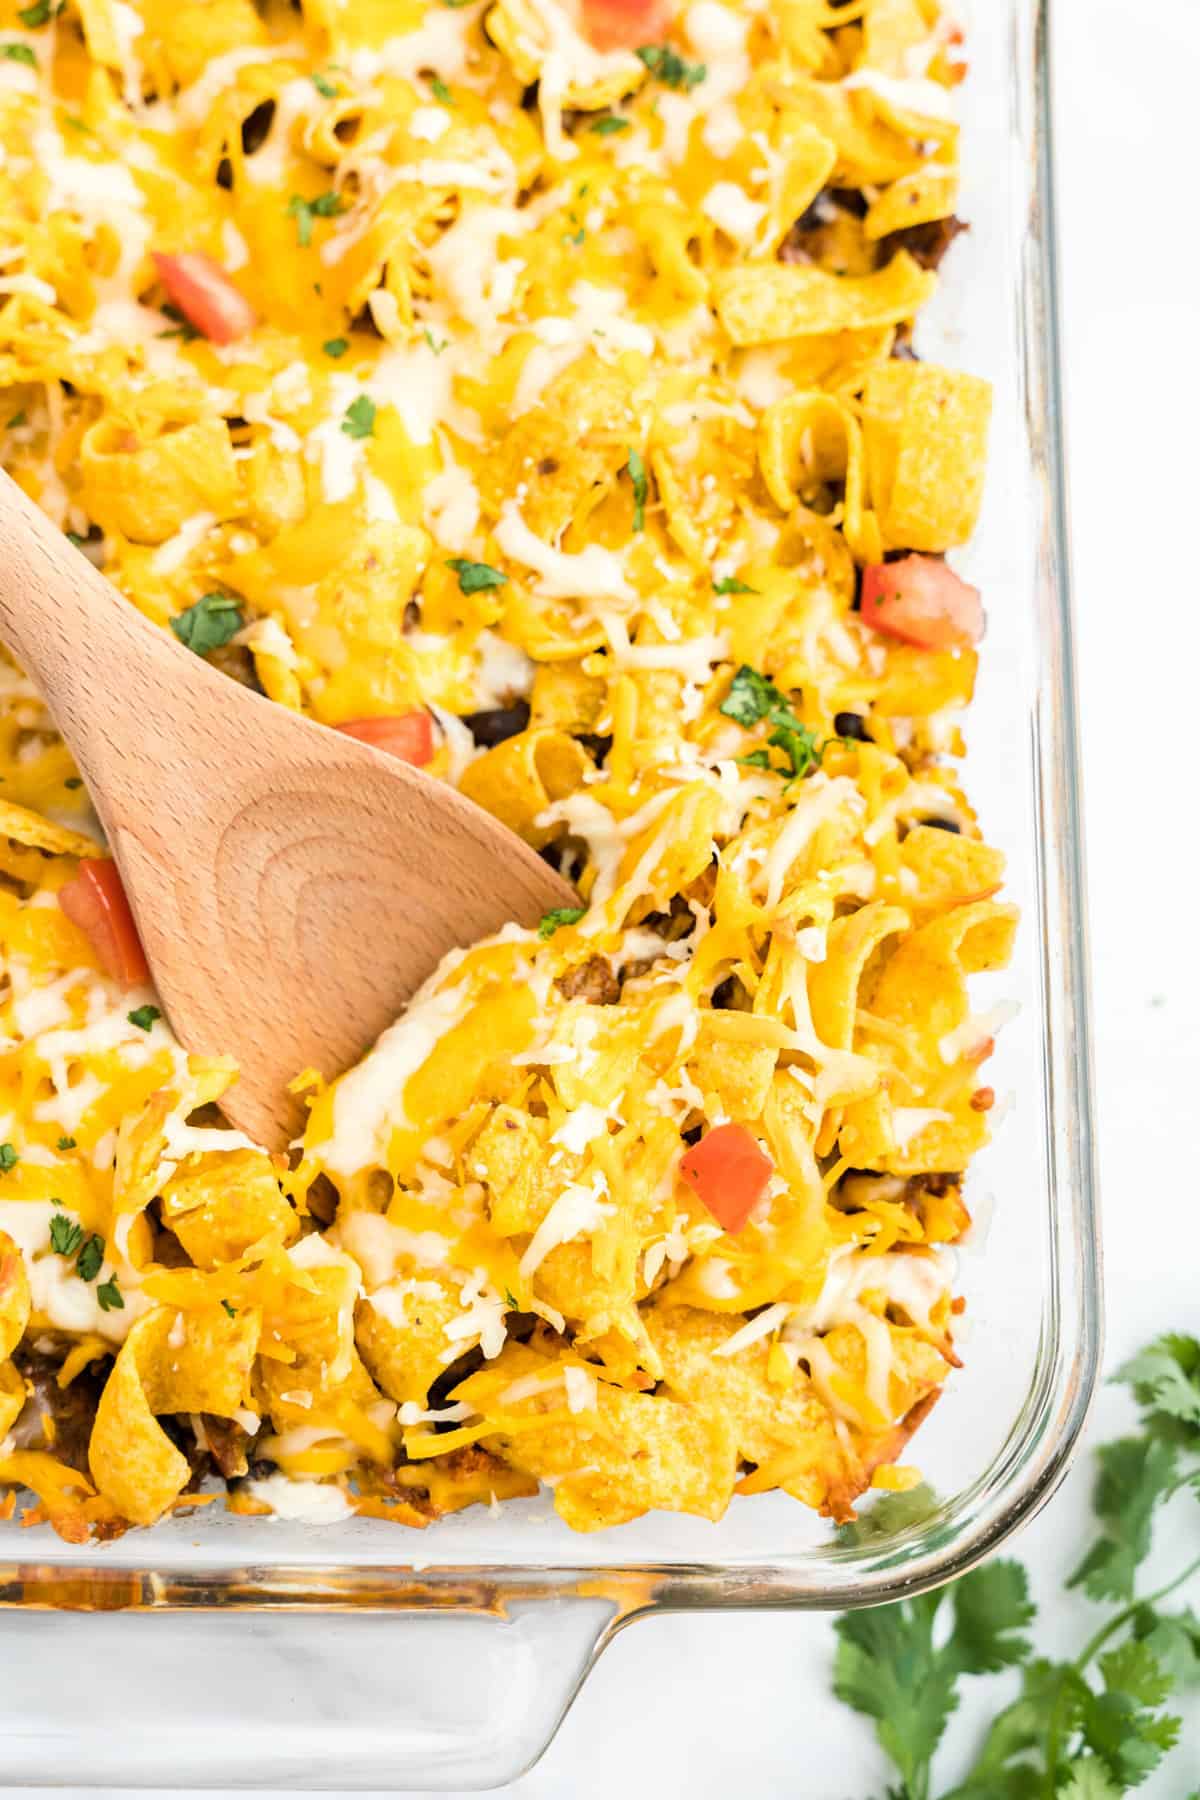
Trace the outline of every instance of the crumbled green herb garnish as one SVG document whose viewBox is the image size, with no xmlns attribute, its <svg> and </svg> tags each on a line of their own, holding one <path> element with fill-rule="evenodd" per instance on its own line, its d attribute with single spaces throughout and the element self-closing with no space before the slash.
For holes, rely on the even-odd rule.
<svg viewBox="0 0 1200 1800">
<path fill-rule="evenodd" d="M 505 585 L 508 578 L 503 572 L 487 564 L 462 558 L 447 559 L 446 566 L 457 573 L 460 590 L 466 596 Z"/>
<path fill-rule="evenodd" d="M 645 511 L 648 489 L 646 470 L 643 457 L 636 449 L 630 449 L 623 472 L 628 474 L 632 483 L 634 502 L 633 530 L 638 533 L 644 531 L 645 519 Z"/>
<path fill-rule="evenodd" d="M 732 577 L 726 577 L 713 583 L 713 592 L 719 595 L 741 595 L 758 594 L 758 590 Z"/>
<path fill-rule="evenodd" d="M 789 763 L 788 775 L 792 779 L 800 778 L 820 766 L 824 746 L 819 746 L 816 734 L 798 720 L 786 698 L 768 678 L 747 665 L 742 665 L 736 672 L 728 695 L 720 708 L 721 713 L 748 729 L 765 720 L 772 728 L 767 741 L 769 746 L 781 750 Z M 751 766 L 771 766 L 756 759 Z"/>
<path fill-rule="evenodd" d="M 184 342 L 194 341 L 200 336 L 199 332 L 173 303 L 164 303 L 159 310 L 174 323 L 171 329 L 161 332 L 157 335 L 163 339 L 177 338 Z"/>
<path fill-rule="evenodd" d="M 564 242 L 569 243 L 576 247 L 580 245 L 585 241 L 586 235 L 586 231 L 584 227 L 580 226 L 575 232 L 564 235 Z"/>
<path fill-rule="evenodd" d="M 27 423 L 27 414 L 25 409 L 20 409 L 10 417 L 7 423 L 7 429 L 15 429 L 19 428 Z"/>
<path fill-rule="evenodd" d="M 511 1311 L 516 1311 L 520 1310 L 516 1299 L 509 1288 L 504 1289 L 504 1297 L 507 1308 Z"/>
<path fill-rule="evenodd" d="M 664 45 L 647 45 L 637 49 L 636 54 L 653 77 L 667 87 L 689 93 L 706 79 L 707 72 L 704 63 L 689 63 L 675 51 Z"/>
<path fill-rule="evenodd" d="M 605 114 L 592 121 L 588 129 L 594 134 L 602 136 L 614 135 L 630 129 L 631 121 L 615 114 Z"/>
<path fill-rule="evenodd" d="M 434 97 L 442 104 L 453 108 L 454 102 L 451 90 L 440 76 L 434 75 L 429 83 Z"/>
<path fill-rule="evenodd" d="M 18 1154 L 11 1142 L 0 1143 L 0 1171 L 5 1172 L 11 1171 L 19 1159 Z"/>
<path fill-rule="evenodd" d="M 901 1779 L 887 1791 L 896 1800 L 930 1800 L 932 1762 L 967 1676 L 1021 1669 L 1021 1692 L 992 1721 L 968 1774 L 945 1793 L 944 1800 L 1023 1800 L 1034 1795 L 1061 1800 L 1114 1800 L 1143 1783 L 1175 1743 L 1182 1721 L 1162 1708 L 1174 1691 L 1200 1682 L 1200 1619 L 1191 1609 L 1165 1610 L 1162 1603 L 1200 1569 L 1200 1555 L 1152 1594 L 1136 1594 L 1137 1572 L 1149 1555 L 1158 1511 L 1184 1488 L 1200 1493 L 1200 1340 L 1173 1334 L 1154 1342 L 1120 1369 L 1115 1379 L 1129 1385 L 1143 1410 L 1140 1433 L 1100 1446 L 1093 1506 L 1101 1531 L 1067 1582 L 1098 1602 L 1115 1606 L 1073 1660 L 1034 1656 L 1026 1633 L 1036 1620 L 1025 1571 L 1015 1560 L 993 1559 L 937 1592 L 841 1617 L 833 1686 L 840 1700 L 874 1720 L 878 1742 Z M 925 1488 L 888 1497 L 842 1535 L 878 1539 L 933 1510 L 933 1495 Z M 943 1628 L 947 1601 L 951 1628 Z"/>
<path fill-rule="evenodd" d="M 33 50 L 29 46 L 19 43 L 10 43 L 0 46 L 0 57 L 33 68 L 37 68 L 37 59 Z"/>
<path fill-rule="evenodd" d="M 552 909 L 542 916 L 538 929 L 538 935 L 541 940 L 549 940 L 560 927 L 574 924 L 584 916 L 585 908 L 564 907 Z"/>
<path fill-rule="evenodd" d="M 448 346 L 448 340 L 439 341 L 435 339 L 431 330 L 427 326 L 423 332 L 424 339 L 436 355 L 442 354 Z"/>
<path fill-rule="evenodd" d="M 82 1226 L 72 1221 L 64 1213 L 55 1213 L 50 1220 L 49 1233 L 51 1248 L 57 1254 L 64 1257 L 74 1256 L 79 1249 L 84 1235 Z"/>
<path fill-rule="evenodd" d="M 115 1275 L 111 1276 L 107 1281 L 99 1286 L 96 1291 L 97 1300 L 102 1311 L 107 1312 L 111 1310 L 124 1310 L 125 1304 L 123 1297 L 120 1292 Z"/>
<path fill-rule="evenodd" d="M 326 99 L 332 99 L 338 97 L 340 91 L 336 84 L 329 80 L 327 76 L 319 72 L 314 72 L 311 77 L 313 85 L 320 96 Z"/>
<path fill-rule="evenodd" d="M 74 547 L 78 549 L 82 549 L 86 541 L 85 537 L 82 534 L 69 530 L 65 532 L 66 539 Z"/>
<path fill-rule="evenodd" d="M 64 1135 L 59 1137 L 57 1144 L 57 1148 L 61 1151 L 72 1149 L 76 1147 L 77 1141 L 73 1136 Z"/>
<path fill-rule="evenodd" d="M 84 1239 L 78 1253 L 75 1266 L 77 1275 L 85 1282 L 92 1282 L 99 1272 L 104 1260 L 105 1250 L 105 1239 L 98 1234 L 93 1233 Z"/>
<path fill-rule="evenodd" d="M 361 394 L 354 399 L 347 408 L 340 429 L 349 437 L 356 440 L 373 436 L 376 416 L 376 404 L 367 394 Z"/>
<path fill-rule="evenodd" d="M 243 626 L 243 616 L 239 603 L 229 595 L 210 592 L 170 620 L 172 630 L 181 643 L 201 656 L 228 643 Z"/>
<path fill-rule="evenodd" d="M 146 1004 L 132 1011 L 127 1014 L 128 1021 L 138 1028 L 146 1032 L 150 1031 L 153 1025 L 162 1015 L 160 1009 L 150 1004 Z"/>
<path fill-rule="evenodd" d="M 222 1299 L 221 1304 L 223 1308 L 229 1317 L 233 1318 L 237 1316 L 237 1309 L 226 1299 Z"/>
<path fill-rule="evenodd" d="M 349 340 L 344 337 L 336 337 L 325 341 L 322 346 L 323 353 L 336 360 L 342 357 L 349 349 Z"/>
<path fill-rule="evenodd" d="M 82 778 L 77 777 L 68 777 L 64 782 L 64 787 L 69 790 L 74 791 L 82 788 L 84 784 Z"/>
<path fill-rule="evenodd" d="M 298 244 L 305 248 L 311 243 L 314 218 L 333 218 L 344 210 L 344 204 L 340 195 L 332 189 L 310 200 L 300 195 L 291 195 L 286 212 L 296 220 Z"/>
<path fill-rule="evenodd" d="M 53 4 L 51 0 L 34 0 L 34 4 L 19 10 L 18 17 L 22 24 L 30 29 L 38 29 L 64 10 L 65 0 L 58 0 L 58 4 Z"/>
</svg>

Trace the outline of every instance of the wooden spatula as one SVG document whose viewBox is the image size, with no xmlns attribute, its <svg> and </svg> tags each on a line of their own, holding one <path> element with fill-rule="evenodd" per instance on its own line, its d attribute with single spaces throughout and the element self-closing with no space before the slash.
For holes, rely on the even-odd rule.
<svg viewBox="0 0 1200 1800">
<path fill-rule="evenodd" d="M 360 1056 L 449 949 L 473 942 L 512 919 L 528 926 L 551 908 L 578 904 L 575 893 L 519 838 L 451 788 L 396 759 L 290 712 L 227 679 L 128 604 L 7 476 L 0 476 L 0 637 L 39 687 L 81 770 L 125 883 L 159 995 L 176 1034 L 189 1051 L 235 1056 L 242 1073 L 222 1104 L 231 1121 L 269 1148 L 281 1148 L 302 1124 L 302 1108 L 286 1091 L 287 1082 L 309 1065 L 333 1077 Z"/>
</svg>

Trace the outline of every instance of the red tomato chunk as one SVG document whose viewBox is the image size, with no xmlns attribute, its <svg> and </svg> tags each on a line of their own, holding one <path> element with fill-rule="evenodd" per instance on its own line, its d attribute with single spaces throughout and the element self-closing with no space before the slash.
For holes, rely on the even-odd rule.
<svg viewBox="0 0 1200 1800">
<path fill-rule="evenodd" d="M 736 1234 L 744 1227 L 754 1206 L 763 1193 L 775 1167 L 746 1127 L 730 1123 L 713 1128 L 685 1153 L 680 1163 L 680 1174 L 725 1231 Z"/>
<path fill-rule="evenodd" d="M 116 864 L 108 859 L 82 859 L 75 877 L 60 890 L 58 897 L 62 910 L 88 937 L 99 961 L 107 974 L 127 988 L 142 985 L 149 981 L 149 968 Z"/>
<path fill-rule="evenodd" d="M 402 715 L 364 718 L 344 722 L 335 728 L 345 734 L 413 765 L 422 766 L 429 762 L 434 752 L 432 721 L 427 711 L 417 710 Z"/>
<path fill-rule="evenodd" d="M 861 616 L 874 630 L 922 648 L 941 651 L 970 647 L 983 637 L 985 618 L 979 591 L 960 579 L 946 564 L 935 558 L 914 554 L 895 562 L 865 566 L 862 578 Z"/>
</svg>

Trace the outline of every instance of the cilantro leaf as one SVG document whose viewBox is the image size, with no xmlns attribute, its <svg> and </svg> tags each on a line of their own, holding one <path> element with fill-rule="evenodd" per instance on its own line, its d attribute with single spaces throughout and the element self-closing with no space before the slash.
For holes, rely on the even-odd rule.
<svg viewBox="0 0 1200 1800">
<path fill-rule="evenodd" d="M 344 210 L 344 202 L 337 192 L 331 190 L 310 199 L 294 194 L 288 199 L 287 214 L 295 218 L 297 229 L 297 240 L 300 247 L 307 247 L 311 244 L 314 219 L 335 217 Z"/>
<path fill-rule="evenodd" d="M 1139 1609 L 1134 1620 L 1135 1639 L 1145 1645 L 1165 1674 L 1178 1685 L 1188 1686 L 1200 1683 L 1200 1619 L 1190 1608 L 1174 1613 L 1161 1613 L 1148 1606 Z"/>
<path fill-rule="evenodd" d="M 57 1142 L 57 1147 L 59 1151 L 65 1151 L 76 1147 L 76 1140 L 73 1136 L 65 1135 L 61 1135 Z"/>
<path fill-rule="evenodd" d="M 367 394 L 360 394 L 348 406 L 341 424 L 341 430 L 349 437 L 356 440 L 373 436 L 376 416 L 376 404 Z"/>
<path fill-rule="evenodd" d="M 19 10 L 17 15 L 21 23 L 29 29 L 36 29 L 42 26 L 61 13 L 65 5 L 65 0 L 58 0 L 58 4 L 54 4 L 52 0 L 34 0 L 33 4 Z"/>
<path fill-rule="evenodd" d="M 1122 1790 L 1114 1785 L 1106 1765 L 1097 1759 L 1089 1756 L 1072 1765 L 1068 1784 L 1059 1790 L 1058 1800 L 1118 1800 Z"/>
<path fill-rule="evenodd" d="M 792 777 L 799 778 L 820 766 L 823 754 L 815 733 L 798 722 L 790 712 L 776 709 L 769 715 L 774 728 L 768 738 L 768 744 L 781 749 L 788 758 Z"/>
<path fill-rule="evenodd" d="M 472 561 L 462 558 L 447 559 L 446 566 L 457 573 L 460 590 L 464 595 L 471 595 L 478 592 L 499 587 L 505 584 L 508 578 L 504 573 L 485 563 Z"/>
<path fill-rule="evenodd" d="M 742 664 L 734 674 L 729 694 L 719 709 L 721 713 L 746 727 L 751 727 L 767 716 L 773 706 L 785 704 L 783 696 L 769 679 L 748 665 Z"/>
<path fill-rule="evenodd" d="M 336 84 L 329 80 L 327 76 L 319 72 L 314 72 L 311 77 L 313 85 L 320 96 L 326 99 L 332 99 L 339 96 L 340 91 Z"/>
<path fill-rule="evenodd" d="M 591 133 L 601 136 L 610 136 L 630 129 L 631 122 L 627 119 L 611 114 L 605 114 L 592 121 L 588 129 Z"/>
<path fill-rule="evenodd" d="M 751 595 L 756 594 L 760 591 L 732 577 L 725 577 L 713 583 L 713 591 L 718 595 Z"/>
<path fill-rule="evenodd" d="M 237 1317 L 237 1310 L 227 1299 L 223 1298 L 221 1304 L 224 1310 L 231 1319 Z"/>
<path fill-rule="evenodd" d="M 1097 1659 L 1107 1690 L 1124 1692 L 1143 1706 L 1156 1707 L 1162 1704 L 1174 1688 L 1174 1678 L 1164 1670 L 1146 1642 L 1135 1637 L 1127 1639 Z"/>
<path fill-rule="evenodd" d="M 50 1220 L 49 1234 L 52 1251 L 61 1256 L 69 1257 L 77 1252 L 83 1239 L 83 1229 L 79 1224 L 72 1221 L 63 1213 L 55 1213 Z"/>
<path fill-rule="evenodd" d="M 105 1239 L 94 1232 L 84 1240 L 77 1255 L 75 1268 L 79 1278 L 85 1282 L 90 1282 L 95 1279 L 103 1263 L 105 1251 Z"/>
<path fill-rule="evenodd" d="M 675 51 L 664 45 L 646 45 L 638 48 L 635 52 L 653 78 L 669 88 L 688 93 L 705 80 L 708 68 L 702 63 L 689 63 Z"/>
<path fill-rule="evenodd" d="M 18 1154 L 11 1142 L 0 1143 L 0 1171 L 8 1172 L 15 1166 L 19 1159 Z"/>
<path fill-rule="evenodd" d="M 834 1693 L 847 1705 L 875 1720 L 876 1738 L 902 1777 L 905 1793 L 925 1793 L 929 1764 L 958 1701 L 954 1666 L 934 1648 L 933 1627 L 943 1595 L 936 1593 L 911 1600 L 846 1614 L 834 1623 L 839 1641 L 834 1664 Z"/>
<path fill-rule="evenodd" d="M 623 472 L 630 476 L 633 489 L 634 505 L 633 529 L 637 533 L 643 532 L 645 523 L 645 511 L 648 489 L 646 470 L 643 456 L 635 449 L 630 449 Z"/>
<path fill-rule="evenodd" d="M 156 1021 L 162 1017 L 161 1010 L 152 1005 L 146 1004 L 128 1013 L 127 1017 L 129 1022 L 145 1032 L 149 1032 Z"/>
<path fill-rule="evenodd" d="M 1132 1595 L 1135 1570 L 1149 1552 L 1153 1511 L 1171 1485 L 1176 1471 L 1176 1453 L 1170 1444 L 1147 1438 L 1125 1438 L 1102 1446 L 1099 1451 L 1100 1471 L 1093 1494 L 1093 1505 L 1104 1531 L 1068 1579 L 1067 1586 L 1081 1586 L 1094 1599 L 1126 1600 Z"/>
<path fill-rule="evenodd" d="M 552 909 L 542 916 L 538 929 L 539 939 L 546 940 L 552 937 L 559 927 L 573 924 L 583 917 L 586 909 L 582 907 L 576 908 L 565 907 Z"/>
<path fill-rule="evenodd" d="M 965 1575 L 952 1589 L 955 1623 L 949 1646 L 959 1669 L 968 1673 L 989 1673 L 1022 1663 L 1031 1653 L 1028 1639 L 1018 1634 L 1035 1618 L 1036 1608 L 1028 1597 L 1028 1582 L 1024 1566 L 1012 1559 L 993 1559 Z"/>
<path fill-rule="evenodd" d="M 875 1543 L 894 1536 L 900 1531 L 929 1517 L 938 1502 L 936 1496 L 929 1484 L 922 1482 L 911 1489 L 899 1492 L 879 1494 L 867 1509 L 860 1512 L 855 1520 L 839 1529 L 838 1539 L 841 1543 L 855 1545 Z"/>
<path fill-rule="evenodd" d="M 8 419 L 6 429 L 17 429 L 26 424 L 27 420 L 27 414 L 25 409 L 21 409 L 16 412 Z"/>
<path fill-rule="evenodd" d="M 244 620 L 240 605 L 232 596 L 212 591 L 170 620 L 172 630 L 181 643 L 202 657 L 229 642 L 243 626 Z"/>
<path fill-rule="evenodd" d="M 430 84 L 431 90 L 435 98 L 443 105 L 453 107 L 454 103 L 451 91 L 445 82 L 440 76 L 434 75 L 431 79 Z"/>
<path fill-rule="evenodd" d="M 1178 1718 L 1155 1714 L 1139 1706 L 1135 1698 L 1125 1693 L 1110 1690 L 1098 1695 L 1090 1692 L 1080 1721 L 1085 1744 L 1104 1761 L 1116 1781 L 1126 1787 L 1139 1785 L 1156 1767 L 1177 1739 L 1181 1723 Z"/>
<path fill-rule="evenodd" d="M 38 65 L 35 53 L 29 46 L 21 43 L 8 43 L 0 46 L 0 57 L 36 69 Z"/>
<path fill-rule="evenodd" d="M 1183 1334 L 1167 1334 L 1149 1345 L 1119 1368 L 1113 1380 L 1130 1386 L 1138 1403 L 1147 1415 L 1146 1424 L 1151 1431 L 1170 1436 L 1174 1441 L 1200 1446 L 1200 1340 Z"/>
<path fill-rule="evenodd" d="M 349 340 L 343 337 L 337 337 L 325 341 L 322 345 L 323 353 L 336 360 L 343 356 L 349 349 Z"/>
<path fill-rule="evenodd" d="M 159 337 L 165 339 L 177 338 L 184 342 L 194 342 L 201 334 L 185 316 L 178 307 L 169 302 L 164 304 L 158 309 L 173 322 L 173 329 L 158 333 Z"/>
<path fill-rule="evenodd" d="M 125 1303 L 118 1286 L 116 1276 L 111 1276 L 109 1280 L 99 1286 L 96 1291 L 97 1299 L 102 1311 L 107 1312 L 113 1310 L 124 1310 Z"/>
</svg>

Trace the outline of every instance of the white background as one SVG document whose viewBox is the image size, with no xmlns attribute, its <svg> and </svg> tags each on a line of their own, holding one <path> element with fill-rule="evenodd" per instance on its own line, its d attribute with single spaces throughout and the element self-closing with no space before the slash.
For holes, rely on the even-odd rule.
<svg viewBox="0 0 1200 1800">
<path fill-rule="evenodd" d="M 1196 888 L 1194 755 L 1200 699 L 1200 590 L 1193 544 L 1200 501 L 1200 261 L 1195 176 L 1200 80 L 1200 3 L 1188 0 L 1055 0 L 1060 221 L 1065 283 L 1065 353 L 1088 832 L 1100 1143 L 1107 1261 L 1109 1367 L 1164 1328 L 1200 1330 L 1200 1195 L 1193 1135 L 1200 1110 L 1200 913 Z M 515 1800 L 692 1800 L 869 1800 L 883 1793 L 887 1775 L 867 1729 L 829 1696 L 830 1624 L 801 1615 L 697 1615 L 638 1622 L 608 1649 L 540 1766 L 503 1792 Z M 1043 1614 L 1038 1639 L 1051 1653 L 1082 1645 L 1093 1610 L 1060 1588 L 1086 1531 L 1091 1470 L 1086 1448 L 1064 1488 L 1013 1548 L 1028 1564 Z M 965 1753 L 1008 1688 L 1001 1677 L 974 1686 L 944 1748 L 941 1786 L 951 1787 Z M 1200 1782 L 1200 1696 L 1194 1696 L 1185 1745 L 1141 1792 L 1150 1800 L 1179 1800 Z M 1179 1510 L 1156 1564 L 1164 1576 L 1200 1547 L 1200 1517 Z M 1088 1442 L 1112 1435 L 1130 1421 L 1123 1398 L 1110 1388 L 1098 1400 Z"/>
</svg>

